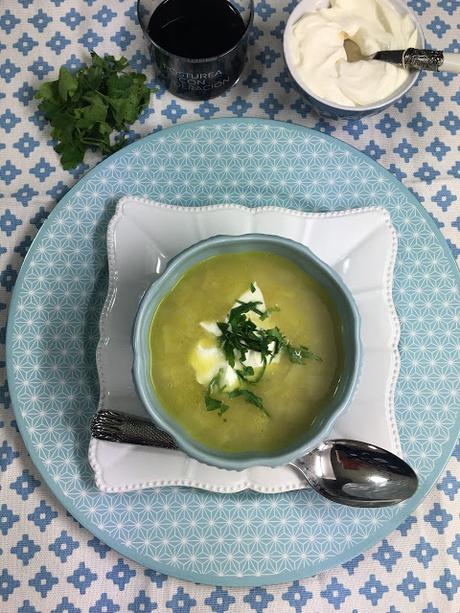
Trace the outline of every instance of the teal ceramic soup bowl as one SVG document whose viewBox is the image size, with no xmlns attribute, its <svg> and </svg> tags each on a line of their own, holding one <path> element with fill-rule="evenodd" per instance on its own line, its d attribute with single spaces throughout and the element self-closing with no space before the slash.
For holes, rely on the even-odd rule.
<svg viewBox="0 0 460 613">
<path fill-rule="evenodd" d="M 152 283 L 142 298 L 135 321 L 133 335 L 134 362 L 133 375 L 138 394 L 151 417 L 158 426 L 173 436 L 180 449 L 201 462 L 227 469 L 240 470 L 256 465 L 273 467 L 285 464 L 313 449 L 326 438 L 335 420 L 349 405 L 357 385 L 361 364 L 360 319 L 356 305 L 350 291 L 335 271 L 317 257 L 304 245 L 282 237 L 260 234 L 249 234 L 238 236 L 216 236 L 191 246 L 172 259 L 162 275 Z M 227 453 L 208 448 L 192 438 L 172 416 L 162 407 L 151 380 L 150 327 L 157 308 L 165 295 L 169 293 L 187 270 L 199 262 L 216 255 L 249 251 L 271 252 L 290 259 L 323 287 L 333 301 L 339 315 L 341 340 L 344 350 L 343 369 L 335 394 L 331 397 L 314 423 L 295 444 L 272 454 L 242 453 Z"/>
</svg>

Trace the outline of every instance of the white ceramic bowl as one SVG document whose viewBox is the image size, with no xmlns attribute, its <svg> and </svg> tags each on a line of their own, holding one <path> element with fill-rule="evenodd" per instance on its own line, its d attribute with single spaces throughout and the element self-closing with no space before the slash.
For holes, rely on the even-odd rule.
<svg viewBox="0 0 460 613">
<path fill-rule="evenodd" d="M 316 11 L 323 8 L 327 8 L 330 4 L 329 0 L 301 0 L 289 17 L 284 32 L 283 44 L 285 60 L 289 71 L 297 86 L 310 103 L 322 116 L 336 118 L 358 118 L 379 113 L 393 104 L 411 89 L 418 79 L 420 72 L 416 71 L 410 72 L 405 82 L 394 92 L 389 96 L 373 104 L 360 106 L 348 106 L 337 104 L 316 95 L 298 75 L 297 69 L 294 63 L 291 49 L 287 42 L 293 26 L 304 13 Z M 410 11 L 406 4 L 398 0 L 389 0 L 400 14 L 404 15 L 409 14 L 417 30 L 417 48 L 425 48 L 425 39 L 421 26 L 414 13 Z"/>
</svg>

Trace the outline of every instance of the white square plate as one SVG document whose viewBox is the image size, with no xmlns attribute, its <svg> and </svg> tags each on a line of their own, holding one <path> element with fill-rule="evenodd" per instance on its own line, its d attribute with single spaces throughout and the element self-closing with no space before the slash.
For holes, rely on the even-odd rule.
<svg viewBox="0 0 460 613">
<path fill-rule="evenodd" d="M 131 375 L 132 354 L 131 335 L 133 321 L 141 296 L 152 281 L 162 273 L 168 260 L 185 248 L 201 240 L 219 234 L 267 233 L 290 238 L 306 245 L 339 273 L 352 291 L 362 318 L 363 365 L 360 383 L 351 407 L 336 422 L 328 438 L 352 438 L 372 443 L 402 455 L 394 414 L 394 390 L 399 370 L 399 324 L 392 298 L 393 271 L 397 247 L 396 233 L 384 208 L 360 209 L 329 213 L 308 213 L 274 207 L 252 208 L 230 205 L 190 208 L 165 205 L 134 197 L 125 197 L 120 200 L 107 232 L 109 271 L 109 289 L 101 317 L 97 362 L 100 384 L 99 409 L 109 409 L 142 416 L 148 415 L 136 395 Z M 275 468 L 259 467 L 238 472 L 219 469 L 200 463 L 181 452 L 108 442 L 91 439 L 89 457 L 98 489 L 108 492 L 124 492 L 137 489 L 171 485 L 196 487 L 218 492 L 233 492 L 249 488 L 266 494 L 299 489 L 307 486 L 289 466 Z"/>
</svg>

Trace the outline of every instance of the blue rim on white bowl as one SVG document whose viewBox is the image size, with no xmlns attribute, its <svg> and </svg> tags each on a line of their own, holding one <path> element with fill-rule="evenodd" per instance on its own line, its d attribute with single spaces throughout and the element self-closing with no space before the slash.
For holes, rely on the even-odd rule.
<svg viewBox="0 0 460 613">
<path fill-rule="evenodd" d="M 140 398 L 149 414 L 158 426 L 173 436 L 180 449 L 201 462 L 231 470 L 241 470 L 256 465 L 273 467 L 285 464 L 307 453 L 324 441 L 338 416 L 349 406 L 358 382 L 362 358 L 360 334 L 360 316 L 352 294 L 337 273 L 310 251 L 305 245 L 289 239 L 265 234 L 247 234 L 238 236 L 217 236 L 201 241 L 186 249 L 172 259 L 160 278 L 153 282 L 142 298 L 135 320 L 133 334 L 133 378 Z M 194 440 L 162 406 L 151 381 L 151 359 L 149 344 L 151 322 L 158 306 L 165 296 L 191 267 L 199 262 L 219 254 L 243 252 L 248 251 L 269 251 L 288 258 L 299 266 L 325 289 L 332 299 L 339 314 L 341 338 L 344 349 L 344 363 L 341 377 L 334 395 L 315 422 L 314 426 L 307 431 L 301 441 L 271 455 L 259 453 L 225 453 L 209 448 Z"/>
<path fill-rule="evenodd" d="M 341 105 L 320 97 L 313 92 L 304 81 L 297 77 L 297 71 L 293 60 L 292 53 L 287 43 L 288 34 L 300 17 L 308 12 L 313 12 L 329 6 L 329 0 L 301 0 L 294 8 L 287 21 L 283 38 L 283 49 L 285 61 L 292 78 L 297 88 L 308 100 L 311 105 L 321 116 L 338 119 L 357 119 L 379 113 L 392 105 L 412 88 L 419 79 L 420 71 L 412 71 L 407 79 L 397 90 L 387 97 L 370 105 L 351 106 Z M 407 5 L 400 0 L 390 0 L 390 2 L 400 14 L 404 15 L 408 14 L 411 18 L 417 31 L 417 48 L 425 48 L 426 42 L 421 25 L 414 13 Z"/>
</svg>

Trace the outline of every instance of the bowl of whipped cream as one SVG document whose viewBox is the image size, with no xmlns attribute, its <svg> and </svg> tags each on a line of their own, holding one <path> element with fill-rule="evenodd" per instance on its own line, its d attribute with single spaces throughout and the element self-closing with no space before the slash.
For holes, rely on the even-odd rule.
<svg viewBox="0 0 460 613">
<path fill-rule="evenodd" d="M 371 56 L 378 51 L 404 49 L 411 47 L 424 48 L 425 40 L 420 24 L 405 3 L 395 0 L 301 0 L 290 15 L 285 28 L 283 44 L 286 63 L 293 79 L 315 109 L 323 116 L 337 118 L 356 118 L 377 113 L 391 105 L 406 93 L 417 81 L 420 72 L 378 60 L 366 59 L 353 62 L 348 62 L 344 44 L 345 39 L 349 39 L 358 45 L 364 57 Z"/>
</svg>

